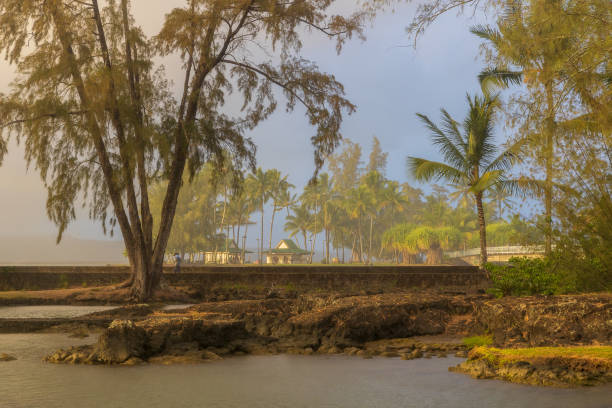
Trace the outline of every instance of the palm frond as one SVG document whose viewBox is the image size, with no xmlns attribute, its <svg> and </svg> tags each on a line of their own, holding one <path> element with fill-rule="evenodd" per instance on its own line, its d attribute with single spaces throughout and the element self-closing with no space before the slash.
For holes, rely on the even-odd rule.
<svg viewBox="0 0 612 408">
<path fill-rule="evenodd" d="M 521 161 L 521 157 L 520 153 L 530 139 L 526 137 L 520 139 L 513 144 L 502 152 L 499 156 L 489 163 L 487 167 L 485 168 L 485 172 L 497 170 L 502 170 L 507 171 L 514 165 Z"/>
<path fill-rule="evenodd" d="M 458 184 L 461 180 L 465 180 L 467 178 L 465 173 L 444 163 L 413 157 L 407 157 L 407 165 L 410 175 L 419 181 L 427 181 L 444 179 L 454 184 Z"/>
<path fill-rule="evenodd" d="M 441 110 L 442 115 L 442 119 L 446 133 L 452 137 L 452 141 L 456 146 L 460 146 L 463 150 L 465 154 L 466 145 L 465 140 L 459 129 L 459 122 L 453 119 L 447 111 L 443 107 Z"/>
<path fill-rule="evenodd" d="M 527 197 L 534 198 L 542 197 L 545 193 L 547 188 L 547 184 L 545 180 L 532 179 L 524 177 L 513 180 L 504 180 L 500 183 L 502 187 L 508 194 L 518 196 L 523 198 Z M 581 193 L 568 186 L 560 183 L 552 182 L 552 188 L 564 192 L 565 194 L 578 196 Z"/>
<path fill-rule="evenodd" d="M 460 167 L 465 163 L 464 155 L 448 136 L 424 114 L 417 113 L 417 115 L 425 124 L 432 134 L 432 142 L 439 147 L 439 149 L 444 158 L 451 166 Z"/>
<path fill-rule="evenodd" d="M 487 163 L 491 161 L 497 152 L 497 146 L 495 142 L 493 134 L 494 126 L 494 110 L 497 105 L 497 98 L 486 95 L 483 97 L 475 96 L 473 99 L 469 94 L 466 96 L 469 107 L 469 112 L 463 124 L 467 134 L 466 162 L 467 160 L 469 167 L 479 166 L 483 163 Z"/>
<path fill-rule="evenodd" d="M 544 180 L 530 179 L 525 177 L 521 177 L 517 179 L 505 180 L 501 180 L 498 184 L 503 191 L 509 195 L 516 196 L 523 198 L 536 198 L 541 197 L 545 194 L 546 188 L 546 183 Z"/>
<path fill-rule="evenodd" d="M 509 87 L 512 85 L 519 85 L 522 83 L 523 73 L 522 71 L 514 71 L 504 68 L 497 68 L 484 69 L 478 76 L 478 79 L 482 89 L 485 94 L 489 94 L 496 89 L 504 89 Z"/>
<path fill-rule="evenodd" d="M 475 25 L 470 28 L 470 32 L 475 35 L 481 38 L 491 42 L 497 45 L 500 43 L 503 37 L 500 31 L 493 27 L 488 25 Z"/>
<path fill-rule="evenodd" d="M 470 187 L 470 191 L 475 194 L 481 193 L 487 190 L 501 181 L 503 176 L 503 171 L 499 170 L 493 170 L 495 171 L 490 171 L 483 174 Z"/>
</svg>

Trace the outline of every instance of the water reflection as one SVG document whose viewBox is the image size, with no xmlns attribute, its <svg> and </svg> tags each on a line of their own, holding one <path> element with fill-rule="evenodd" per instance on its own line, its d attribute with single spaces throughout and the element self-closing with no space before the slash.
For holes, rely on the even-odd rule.
<svg viewBox="0 0 612 408">
<path fill-rule="evenodd" d="M 79 317 L 91 313 L 109 310 L 116 308 L 116 306 L 74 306 L 52 305 L 46 305 L 42 306 L 16 306 L 0 307 L 0 318 L 70 318 Z"/>
</svg>

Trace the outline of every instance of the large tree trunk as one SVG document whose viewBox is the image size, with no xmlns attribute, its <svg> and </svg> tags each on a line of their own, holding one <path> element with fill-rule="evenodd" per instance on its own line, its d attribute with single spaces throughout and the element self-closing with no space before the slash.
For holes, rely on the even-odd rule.
<svg viewBox="0 0 612 408">
<path fill-rule="evenodd" d="M 64 51 L 65 62 L 70 71 L 72 83 L 79 97 L 80 105 L 85 114 L 86 125 L 90 134 L 118 224 L 124 240 L 133 275 L 131 291 L 132 297 L 139 301 L 148 299 L 160 282 L 165 253 L 175 213 L 188 151 L 189 139 L 187 134 L 193 126 L 199 106 L 200 94 L 206 77 L 221 61 L 229 45 L 228 40 L 215 58 L 208 58 L 211 52 L 216 30 L 221 22 L 220 17 L 209 21 L 198 50 L 191 52 L 187 66 L 182 98 L 177 115 L 177 126 L 173 139 L 172 163 L 168 171 L 168 185 L 162 208 L 159 230 L 153 244 L 152 219 L 149 209 L 143 133 L 143 112 L 139 86 L 139 74 L 131 54 L 136 59 L 137 48 L 132 46 L 127 6 L 127 1 L 122 0 L 123 26 L 125 38 L 127 75 L 130 88 L 130 97 L 135 119 L 126 118 L 119 112 L 119 102 L 114 81 L 118 74 L 112 64 L 97 0 L 92 0 L 91 7 L 100 49 L 96 51 L 103 60 L 108 86 L 100 91 L 106 92 L 106 110 L 109 114 L 114 132 L 114 140 L 106 142 L 103 119 L 96 114 L 97 108 L 92 106 L 81 72 L 81 68 L 73 49 L 74 40 L 69 21 L 63 13 L 63 2 L 44 2 L 44 11 L 51 17 Z M 112 153 L 106 147 L 115 144 L 119 150 L 119 167 L 115 169 L 110 159 Z M 135 151 L 131 152 L 127 144 L 129 122 L 133 122 L 134 130 Z M 245 22 L 248 14 L 245 12 L 233 36 Z M 139 183 L 140 203 L 136 196 L 135 180 Z M 199 62 L 194 63 L 193 55 L 200 55 Z M 136 159 L 136 165 L 132 165 L 132 158 Z"/>
<path fill-rule="evenodd" d="M 135 260 L 131 265 L 131 269 L 133 277 L 131 288 L 131 294 L 137 301 L 144 301 L 152 295 L 159 283 L 160 282 L 150 278 L 156 275 L 153 270 L 152 260 L 150 256 L 147 256 L 146 251 L 142 248 L 135 248 L 136 255 Z M 159 276 L 161 276 L 162 270 L 159 271 Z"/>
<path fill-rule="evenodd" d="M 483 270 L 487 261 L 487 249 L 486 230 L 485 217 L 482 200 L 482 192 L 475 195 L 477 207 L 479 227 L 480 231 L 480 265 Z"/>
</svg>

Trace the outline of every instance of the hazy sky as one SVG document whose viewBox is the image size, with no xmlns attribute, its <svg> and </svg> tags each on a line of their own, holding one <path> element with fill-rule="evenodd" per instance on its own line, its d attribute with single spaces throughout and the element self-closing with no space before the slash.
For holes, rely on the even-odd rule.
<svg viewBox="0 0 612 408">
<path fill-rule="evenodd" d="M 487 20 L 481 13 L 474 17 L 456 16 L 454 12 L 442 17 L 421 37 L 416 50 L 412 48 L 405 34 L 405 29 L 413 15 L 413 6 L 398 6 L 394 13 L 383 14 L 366 30 L 367 42 L 354 40 L 347 44 L 339 57 L 335 51 L 335 44 L 314 33 L 305 40 L 303 56 L 318 63 L 322 70 L 333 73 L 344 84 L 347 96 L 358 108 L 357 112 L 345 120 L 342 131 L 346 138 L 362 144 L 366 160 L 372 138 L 375 134 L 389 155 L 387 176 L 401 182 L 408 181 L 405 169 L 405 156 L 410 155 L 438 158 L 422 125 L 415 116 L 416 112 L 424 113 L 435 119 L 439 119 L 439 108 L 444 107 L 456 118 L 462 119 L 466 111 L 465 92 L 475 93 L 479 89 L 476 77 L 483 65 L 479 55 L 479 40 L 468 32 L 470 26 Z M 46 193 L 35 169 L 26 170 L 22 149 L 11 143 L 4 164 L 0 169 L 0 235 L 12 235 L 55 234 L 55 228 L 47 219 L 45 209 Z M 289 175 L 289 180 L 300 189 L 313 173 L 312 147 L 309 140 L 314 131 L 300 109 L 289 115 L 281 108 L 273 116 L 251 133 L 258 147 L 258 165 L 267 168 L 277 168 Z M 135 17 L 148 34 L 154 34 L 160 28 L 164 13 L 183 2 L 179 0 L 133 0 Z M 75 223 L 69 227 L 68 233 L 76 237 L 104 239 L 101 227 L 89 221 L 84 212 Z M 5 92 L 14 70 L 4 61 L 0 61 L 0 90 Z M 178 82 L 176 61 L 168 60 L 167 71 Z M 282 234 L 282 220 L 275 229 L 274 240 L 280 239 Z M 353 0 L 342 1 L 341 9 L 351 9 Z M 256 237 L 253 233 L 248 241 L 254 246 Z"/>
</svg>

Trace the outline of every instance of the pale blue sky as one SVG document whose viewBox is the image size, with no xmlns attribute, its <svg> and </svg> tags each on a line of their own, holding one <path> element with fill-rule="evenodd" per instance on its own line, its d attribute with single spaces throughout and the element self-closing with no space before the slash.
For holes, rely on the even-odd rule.
<svg viewBox="0 0 612 408">
<path fill-rule="evenodd" d="M 480 13 L 474 17 L 458 16 L 453 13 L 440 17 L 421 38 L 415 51 L 407 38 L 405 29 L 413 15 L 413 5 L 397 6 L 395 13 L 384 13 L 366 30 L 367 42 L 354 40 L 347 44 L 340 56 L 336 55 L 334 44 L 314 34 L 305 41 L 303 56 L 317 62 L 322 70 L 331 72 L 344 84 L 347 96 L 358 108 L 357 112 L 345 120 L 342 130 L 346 138 L 363 145 L 366 159 L 373 134 L 380 139 L 383 149 L 389 153 L 387 176 L 401 182 L 408 181 L 405 169 L 405 156 L 412 155 L 438 159 L 437 151 L 433 150 L 427 135 L 414 113 L 420 112 L 438 120 L 440 107 L 444 107 L 455 117 L 460 119 L 465 115 L 465 92 L 476 93 L 479 89 L 476 76 L 483 66 L 479 53 L 479 40 L 469 33 L 469 26 L 486 21 L 486 17 Z M 2 193 L 0 204 L 0 235 L 55 234 L 55 227 L 46 219 L 45 206 L 46 194 L 36 172 L 31 170 L 26 174 L 21 150 L 11 143 L 9 154 L 0 170 L 0 186 Z M 313 173 L 312 149 L 309 140 L 313 130 L 299 109 L 289 115 L 281 108 L 267 121 L 251 133 L 258 147 L 258 164 L 265 168 L 277 168 L 288 174 L 290 182 L 301 188 Z M 144 30 L 151 34 L 158 28 L 165 10 L 178 1 L 151 1 L 135 0 L 136 20 L 145 22 Z M 87 238 L 104 238 L 100 226 L 89 221 L 85 213 L 67 230 L 72 236 Z M 5 90 L 11 76 L 11 67 L 0 61 L 0 89 Z M 278 221 L 273 240 L 282 239 L 282 221 Z M 169 60 L 168 73 L 176 72 L 174 62 Z M 249 237 L 249 245 L 255 245 L 255 233 Z M 349 7 L 353 2 L 345 1 L 341 8 Z"/>
</svg>

